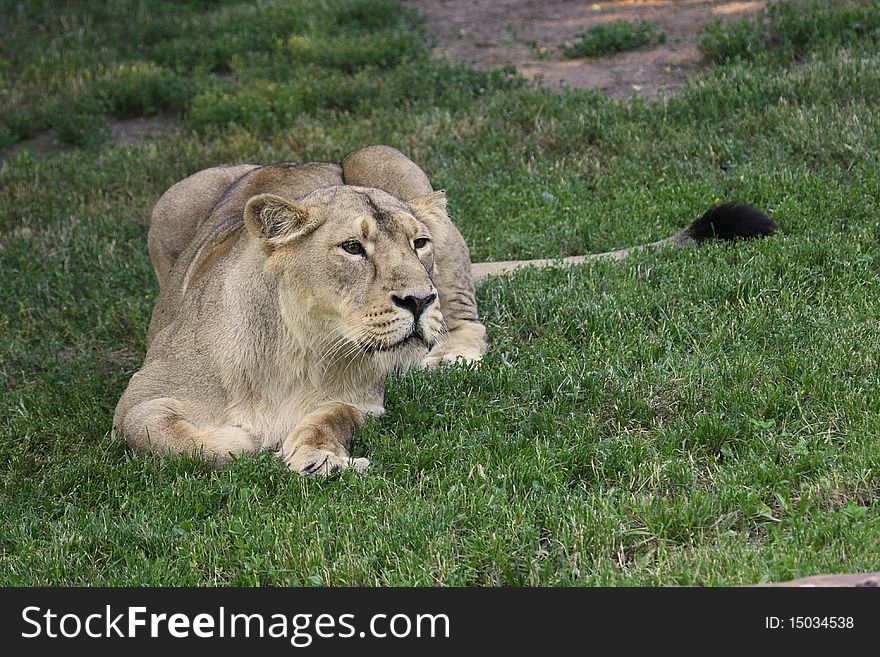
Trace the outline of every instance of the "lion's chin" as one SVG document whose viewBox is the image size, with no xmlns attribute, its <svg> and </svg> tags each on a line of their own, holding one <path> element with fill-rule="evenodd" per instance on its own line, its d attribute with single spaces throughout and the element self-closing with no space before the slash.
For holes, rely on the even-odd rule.
<svg viewBox="0 0 880 657">
<path fill-rule="evenodd" d="M 389 373 L 406 371 L 420 368 L 424 358 L 433 346 L 434 342 L 425 339 L 422 335 L 413 333 L 397 342 L 389 345 L 363 345 L 364 349 L 374 358 L 377 363 L 381 363 L 384 370 Z"/>
</svg>

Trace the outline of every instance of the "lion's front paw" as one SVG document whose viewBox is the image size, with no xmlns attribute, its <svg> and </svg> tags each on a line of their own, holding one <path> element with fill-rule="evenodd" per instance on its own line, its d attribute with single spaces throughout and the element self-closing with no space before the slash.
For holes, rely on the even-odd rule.
<svg viewBox="0 0 880 657">
<path fill-rule="evenodd" d="M 445 341 L 435 346 L 427 355 L 423 361 L 423 368 L 432 369 L 442 365 L 463 364 L 470 365 L 480 361 L 487 348 L 485 327 L 478 322 L 472 321 L 463 324 L 450 331 Z"/>
<path fill-rule="evenodd" d="M 312 475 L 327 476 L 337 471 L 351 469 L 359 473 L 363 473 L 371 463 L 367 458 L 354 458 L 347 456 L 340 456 L 330 451 L 311 448 L 300 448 L 287 462 L 288 466 L 293 470 L 303 475 Z"/>
<path fill-rule="evenodd" d="M 443 350 L 442 351 L 429 353 L 423 361 L 423 367 L 426 369 L 433 369 L 442 365 L 450 365 L 459 363 L 468 365 L 481 361 L 482 355 L 474 352 L 466 353 L 459 353 Z"/>
</svg>

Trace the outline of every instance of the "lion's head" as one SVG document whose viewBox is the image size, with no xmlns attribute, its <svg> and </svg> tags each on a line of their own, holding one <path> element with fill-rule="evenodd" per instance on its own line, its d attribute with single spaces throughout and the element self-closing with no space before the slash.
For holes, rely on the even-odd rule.
<svg viewBox="0 0 880 657">
<path fill-rule="evenodd" d="M 434 254 L 430 227 L 439 213 L 445 216 L 445 196 L 439 191 L 407 203 L 383 191 L 367 187 L 338 186 L 319 189 L 296 201 L 273 194 L 261 194 L 248 200 L 244 214 L 246 229 L 258 239 L 266 257 L 264 271 L 278 280 L 280 310 L 285 320 L 317 348 L 328 362 L 371 358 L 382 370 L 415 366 L 443 336 L 444 324 L 433 280 Z"/>
</svg>

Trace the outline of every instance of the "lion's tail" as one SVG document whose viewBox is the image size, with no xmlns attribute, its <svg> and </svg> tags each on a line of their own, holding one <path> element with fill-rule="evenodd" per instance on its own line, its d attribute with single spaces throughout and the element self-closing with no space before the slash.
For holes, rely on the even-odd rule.
<svg viewBox="0 0 880 657">
<path fill-rule="evenodd" d="M 776 228 L 776 222 L 763 212 L 749 205 L 739 205 L 730 203 L 717 206 L 710 209 L 683 230 L 673 236 L 645 245 L 619 249 L 603 253 L 568 257 L 561 259 L 545 259 L 473 263 L 471 267 L 475 281 L 479 283 L 488 276 L 505 274 L 514 270 L 526 267 L 553 267 L 561 265 L 576 264 L 592 260 L 604 258 L 620 260 L 639 250 L 667 245 L 682 247 L 692 244 L 699 244 L 709 239 L 735 240 L 756 238 L 772 234 Z"/>
</svg>

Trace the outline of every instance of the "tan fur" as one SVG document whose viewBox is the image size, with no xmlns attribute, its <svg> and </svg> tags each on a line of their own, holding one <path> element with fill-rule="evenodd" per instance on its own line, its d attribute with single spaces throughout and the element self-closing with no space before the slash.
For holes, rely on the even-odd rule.
<svg viewBox="0 0 880 657">
<path fill-rule="evenodd" d="M 352 153 L 340 165 L 329 163 L 258 165 L 247 164 L 203 170 L 174 185 L 159 200 L 152 215 L 147 247 L 161 288 L 148 331 L 148 349 L 142 369 L 133 376 L 116 409 L 113 426 L 139 452 L 198 453 L 222 463 L 232 455 L 272 448 L 294 470 L 311 475 L 349 466 L 361 471 L 369 461 L 348 458 L 351 437 L 366 415 L 382 413 L 385 378 L 394 370 L 481 359 L 486 347 L 486 332 L 478 317 L 474 280 L 525 266 L 550 266 L 554 260 L 471 264 L 466 243 L 447 215 L 445 194 L 434 190 L 420 168 L 398 151 L 386 146 L 371 146 Z M 419 318 L 401 302 L 408 297 L 428 300 Z M 366 248 L 366 257 L 344 250 L 353 241 Z M 624 250 L 590 257 L 624 257 Z M 568 258 L 563 263 L 579 262 L 586 258 Z M 416 249 L 419 238 L 429 242 Z"/>
<path fill-rule="evenodd" d="M 153 211 L 147 246 L 161 288 L 170 270 L 184 248 L 190 243 L 200 220 L 207 219 L 216 203 L 227 191 L 234 182 L 256 167 L 255 165 L 239 165 L 212 168 L 198 172 L 177 183 L 160 198 Z M 188 217 L 193 221 L 181 221 L 181 217 Z"/>
<path fill-rule="evenodd" d="M 148 351 L 142 369 L 134 375 L 117 406 L 113 427 L 139 452 L 200 453 L 221 463 L 232 455 L 273 448 L 292 469 L 305 473 L 325 473 L 340 467 L 365 468 L 367 459 L 348 459 L 351 435 L 366 415 L 382 413 L 384 379 L 392 372 L 424 364 L 429 354 L 450 359 L 446 336 L 461 336 L 462 356 L 478 358 L 483 353 L 485 331 L 477 319 L 472 279 L 438 274 L 444 266 L 451 273 L 468 255 L 445 252 L 460 236 L 446 215 L 444 194 L 406 185 L 405 174 L 394 188 L 406 201 L 377 187 L 348 184 L 346 170 L 358 181 L 365 180 L 355 159 L 342 165 L 324 164 L 223 167 L 202 171 L 172 187 L 156 205 L 149 233 L 150 254 L 161 287 L 148 334 Z M 419 317 L 399 301 L 409 298 L 428 299 Z M 363 245 L 367 257 L 346 252 L 341 246 L 353 240 Z M 416 249 L 416 240 L 429 240 Z"/>
</svg>

